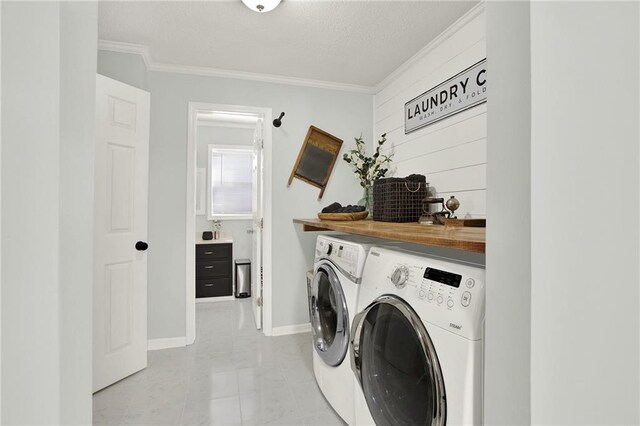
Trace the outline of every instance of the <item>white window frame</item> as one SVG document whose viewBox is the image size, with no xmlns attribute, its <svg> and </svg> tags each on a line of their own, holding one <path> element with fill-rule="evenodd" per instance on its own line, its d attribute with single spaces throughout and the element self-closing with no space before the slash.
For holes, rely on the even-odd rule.
<svg viewBox="0 0 640 426">
<path fill-rule="evenodd" d="M 207 206 L 206 211 L 208 220 L 251 220 L 253 217 L 253 213 L 243 214 L 212 214 L 212 209 L 211 202 L 213 186 L 212 185 L 212 156 L 213 152 L 231 152 L 252 153 L 255 163 L 255 148 L 251 145 L 232 145 L 210 144 L 208 147 L 208 158 L 207 181 Z"/>
</svg>

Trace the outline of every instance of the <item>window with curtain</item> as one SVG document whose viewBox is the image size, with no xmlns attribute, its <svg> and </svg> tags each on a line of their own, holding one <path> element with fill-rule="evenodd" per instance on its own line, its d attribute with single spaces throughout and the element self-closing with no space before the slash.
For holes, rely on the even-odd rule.
<svg viewBox="0 0 640 426">
<path fill-rule="evenodd" d="M 254 152 L 253 147 L 225 147 L 210 145 L 209 150 L 210 198 L 208 217 L 210 220 L 217 219 L 247 219 L 252 217 Z"/>
</svg>

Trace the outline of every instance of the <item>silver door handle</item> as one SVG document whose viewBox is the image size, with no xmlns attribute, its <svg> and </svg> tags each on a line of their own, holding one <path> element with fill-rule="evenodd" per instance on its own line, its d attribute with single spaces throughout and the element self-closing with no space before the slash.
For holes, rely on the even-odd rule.
<svg viewBox="0 0 640 426">
<path fill-rule="evenodd" d="M 203 253 L 206 255 L 210 255 L 214 253 L 212 251 L 208 251 Z"/>
<path fill-rule="evenodd" d="M 205 287 L 209 287 L 213 286 L 213 284 L 205 284 Z"/>
<path fill-rule="evenodd" d="M 206 266 L 203 268 L 208 269 L 213 269 L 213 266 Z"/>
</svg>

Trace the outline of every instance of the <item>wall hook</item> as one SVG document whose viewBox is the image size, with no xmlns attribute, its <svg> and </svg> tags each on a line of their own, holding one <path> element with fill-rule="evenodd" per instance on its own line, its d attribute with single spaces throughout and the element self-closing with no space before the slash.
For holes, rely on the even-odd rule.
<svg viewBox="0 0 640 426">
<path fill-rule="evenodd" d="M 281 112 L 279 117 L 273 120 L 273 126 L 277 128 L 281 126 L 282 124 L 281 118 L 282 120 L 283 116 L 284 118 L 285 112 Z"/>
</svg>

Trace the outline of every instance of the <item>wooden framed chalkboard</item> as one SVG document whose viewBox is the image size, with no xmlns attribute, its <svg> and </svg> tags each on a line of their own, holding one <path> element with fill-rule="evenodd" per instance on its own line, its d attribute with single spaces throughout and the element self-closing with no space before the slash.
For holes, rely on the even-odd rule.
<svg viewBox="0 0 640 426">
<path fill-rule="evenodd" d="M 320 193 L 318 198 L 322 198 L 323 194 L 341 148 L 343 141 L 340 139 L 314 126 L 310 126 L 307 134 L 289 179 L 288 186 L 292 183 L 294 177 L 321 189 Z"/>
</svg>

